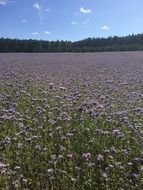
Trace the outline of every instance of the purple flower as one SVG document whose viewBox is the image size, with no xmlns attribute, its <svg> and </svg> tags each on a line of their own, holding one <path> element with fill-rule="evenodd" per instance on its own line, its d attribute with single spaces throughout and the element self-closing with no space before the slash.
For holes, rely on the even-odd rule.
<svg viewBox="0 0 143 190">
<path fill-rule="evenodd" d="M 97 154 L 97 160 L 99 161 L 103 161 L 104 159 L 103 155 L 99 154 L 98 156 Z"/>
<path fill-rule="evenodd" d="M 124 134 L 118 129 L 114 129 L 113 132 L 114 135 L 118 138 L 124 138 Z"/>
<path fill-rule="evenodd" d="M 89 161 L 91 157 L 91 153 L 83 153 L 82 157 L 87 161 Z"/>
</svg>

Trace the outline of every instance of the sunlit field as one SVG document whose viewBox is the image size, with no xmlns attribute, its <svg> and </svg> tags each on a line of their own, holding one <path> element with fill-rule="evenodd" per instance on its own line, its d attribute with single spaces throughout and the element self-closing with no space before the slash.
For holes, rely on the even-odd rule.
<svg viewBox="0 0 143 190">
<path fill-rule="evenodd" d="M 143 189 L 143 52 L 116 52 L 112 53 L 62 53 L 28 54 L 24 53 L 14 54 L 0 54 L 0 190 L 139 190 Z"/>
</svg>

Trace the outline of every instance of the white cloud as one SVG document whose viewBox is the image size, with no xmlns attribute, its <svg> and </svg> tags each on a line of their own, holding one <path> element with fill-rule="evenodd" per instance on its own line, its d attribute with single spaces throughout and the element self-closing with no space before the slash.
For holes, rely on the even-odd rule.
<svg viewBox="0 0 143 190">
<path fill-rule="evenodd" d="M 8 0 L 0 0 L 0 5 L 6 5 L 7 1 Z"/>
<path fill-rule="evenodd" d="M 33 32 L 32 35 L 39 35 L 39 33 L 37 32 Z"/>
<path fill-rule="evenodd" d="M 41 25 L 43 22 L 43 13 L 42 15 L 43 11 L 42 5 L 41 7 L 38 3 L 35 2 L 33 5 L 33 9 L 34 7 L 36 11 L 37 10 L 38 15 L 40 22 Z"/>
<path fill-rule="evenodd" d="M 88 19 L 86 19 L 86 20 L 81 23 L 83 24 L 87 24 L 91 21 Z"/>
<path fill-rule="evenodd" d="M 28 21 L 26 19 L 22 19 L 21 22 L 26 23 Z"/>
<path fill-rule="evenodd" d="M 15 0 L 0 0 L 0 5 L 1 5 L 14 4 L 15 2 Z"/>
<path fill-rule="evenodd" d="M 91 13 L 91 9 L 84 9 L 82 6 L 80 9 L 80 13 L 81 12 L 85 14 Z"/>
<path fill-rule="evenodd" d="M 50 34 L 50 32 L 49 31 L 45 31 L 44 34 Z"/>
<path fill-rule="evenodd" d="M 110 30 L 111 28 L 109 26 L 105 25 L 100 28 L 103 30 Z"/>
<path fill-rule="evenodd" d="M 47 12 L 51 11 L 51 9 L 47 8 L 45 9 L 43 10 Z"/>
<path fill-rule="evenodd" d="M 75 25 L 78 24 L 76 21 L 72 21 L 71 24 Z"/>
<path fill-rule="evenodd" d="M 40 10 L 42 8 L 38 3 L 34 3 L 33 6 L 33 8 Z"/>
</svg>

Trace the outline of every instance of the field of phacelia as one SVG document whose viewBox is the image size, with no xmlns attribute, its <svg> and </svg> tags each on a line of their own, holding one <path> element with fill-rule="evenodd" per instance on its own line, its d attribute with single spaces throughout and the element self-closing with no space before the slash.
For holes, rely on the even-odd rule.
<svg viewBox="0 0 143 190">
<path fill-rule="evenodd" d="M 0 189 L 3 190 L 139 190 L 143 189 L 143 52 L 116 52 L 114 53 L 78 53 L 28 54 L 24 53 L 14 54 L 0 54 Z"/>
</svg>

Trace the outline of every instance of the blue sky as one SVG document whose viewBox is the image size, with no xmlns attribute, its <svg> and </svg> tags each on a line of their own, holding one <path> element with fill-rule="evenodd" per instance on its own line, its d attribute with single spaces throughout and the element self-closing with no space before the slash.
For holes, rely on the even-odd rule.
<svg viewBox="0 0 143 190">
<path fill-rule="evenodd" d="M 29 39 L 62 40 L 72 40 L 70 41 L 80 40 L 89 37 L 96 37 L 121 36 L 131 34 L 143 33 L 143 0 L 0 0 L 0 37 L 5 37 L 25 39 Z"/>
</svg>

